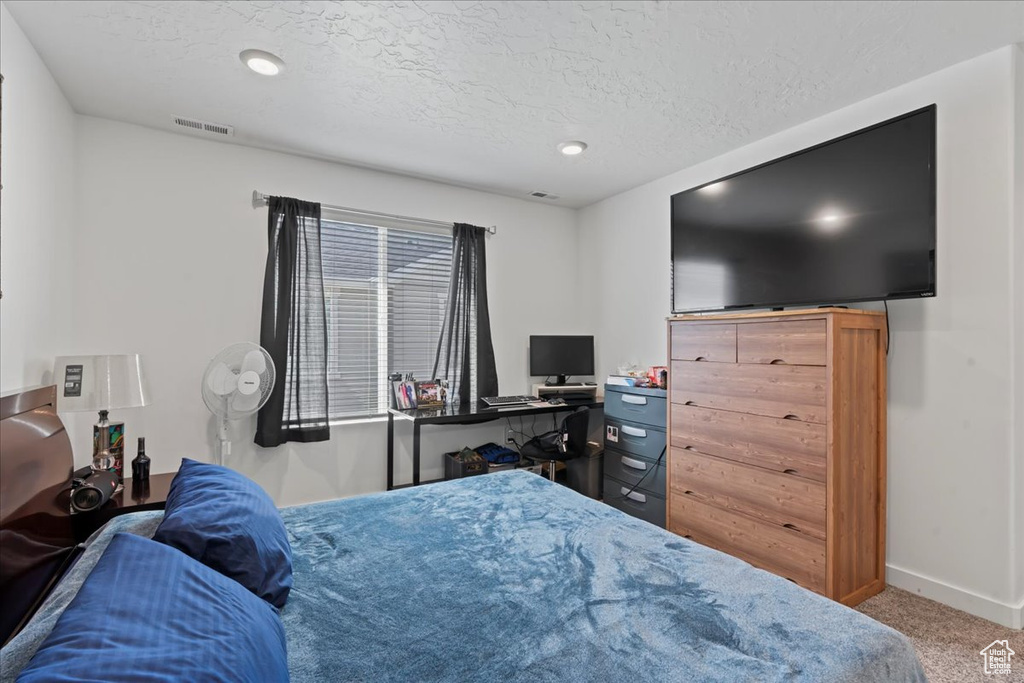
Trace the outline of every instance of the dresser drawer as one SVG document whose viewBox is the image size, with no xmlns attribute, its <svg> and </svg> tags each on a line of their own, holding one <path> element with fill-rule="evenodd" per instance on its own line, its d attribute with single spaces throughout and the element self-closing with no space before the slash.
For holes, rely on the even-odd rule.
<svg viewBox="0 0 1024 683">
<path fill-rule="evenodd" d="M 674 494 L 694 494 L 703 501 L 734 510 L 744 512 L 763 520 L 824 540 L 826 528 L 826 493 L 824 484 L 793 476 L 733 462 L 685 449 L 673 448 L 671 452 L 671 486 Z"/>
<path fill-rule="evenodd" d="M 631 492 L 632 486 L 607 475 L 604 479 L 603 498 L 604 502 L 626 513 L 663 528 L 665 527 L 666 505 L 665 498 L 646 491 L 636 490 Z"/>
<path fill-rule="evenodd" d="M 748 323 L 738 325 L 737 336 L 737 361 L 742 363 L 801 365 L 812 365 L 823 366 L 827 364 L 826 321 L 822 319 L 779 322 Z"/>
<path fill-rule="evenodd" d="M 606 386 L 603 409 L 606 416 L 617 419 L 640 423 L 664 429 L 667 421 L 667 398 L 663 396 L 652 395 L 645 393 L 630 393 L 613 388 L 610 384 Z M 664 390 L 658 392 L 664 394 Z"/>
<path fill-rule="evenodd" d="M 827 430 L 824 424 L 797 421 L 675 404 L 671 405 L 672 435 L 672 446 L 683 448 L 689 447 L 701 452 L 822 482 L 826 481 Z"/>
<path fill-rule="evenodd" d="M 666 435 L 665 430 L 631 422 L 625 422 L 612 417 L 605 417 L 605 446 L 646 458 L 652 461 L 657 459 L 666 445 Z"/>
<path fill-rule="evenodd" d="M 604 473 L 630 486 L 639 485 L 638 489 L 664 497 L 666 493 L 666 458 L 660 464 L 642 457 L 622 452 L 606 446 L 604 454 Z"/>
<path fill-rule="evenodd" d="M 826 586 L 825 542 L 785 528 L 699 501 L 693 496 L 673 494 L 670 505 L 671 531 L 742 559 L 754 565 L 772 572 L 822 594 Z"/>
<path fill-rule="evenodd" d="M 673 323 L 671 329 L 671 358 L 675 360 L 704 361 L 734 363 L 736 358 L 737 324 L 683 323 Z"/>
<path fill-rule="evenodd" d="M 671 399 L 673 403 L 685 404 L 781 418 L 792 418 L 807 422 L 826 423 L 826 367 L 755 364 L 737 364 L 673 361 L 671 369 Z"/>
</svg>

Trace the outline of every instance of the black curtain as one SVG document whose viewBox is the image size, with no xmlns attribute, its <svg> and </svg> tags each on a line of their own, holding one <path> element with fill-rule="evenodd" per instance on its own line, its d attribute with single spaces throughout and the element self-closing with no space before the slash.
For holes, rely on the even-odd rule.
<svg viewBox="0 0 1024 683">
<path fill-rule="evenodd" d="M 452 396 L 457 396 L 460 403 L 468 403 L 478 397 L 471 397 L 471 369 L 472 337 L 475 328 L 476 376 L 477 396 L 498 396 L 498 385 L 490 326 L 486 280 L 485 229 L 467 224 L 455 223 L 453 230 L 453 246 L 452 267 L 445 318 L 437 348 L 433 373 L 434 377 L 448 380 Z"/>
<path fill-rule="evenodd" d="M 260 343 L 269 353 L 275 363 L 276 379 L 270 398 L 259 412 L 255 443 L 264 447 L 273 447 L 289 441 L 307 442 L 329 440 L 327 365 L 327 328 L 320 241 L 321 233 L 321 208 L 319 204 L 281 197 L 270 197 L 268 204 L 268 254 L 265 273 Z"/>
</svg>

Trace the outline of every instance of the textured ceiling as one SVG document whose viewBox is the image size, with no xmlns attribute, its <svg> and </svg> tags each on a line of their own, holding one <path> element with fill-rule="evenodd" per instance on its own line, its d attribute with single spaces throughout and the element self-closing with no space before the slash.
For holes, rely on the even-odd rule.
<svg viewBox="0 0 1024 683">
<path fill-rule="evenodd" d="M 1024 2 L 90 2 L 28 2 L 7 0 L 5 4 L 32 41 L 78 112 L 171 130 L 175 114 L 235 125 L 234 142 L 331 159 L 520 196 L 539 189 L 559 195 L 562 205 L 583 206 L 957 62 L 1024 39 Z M 288 66 L 278 78 L 257 77 L 240 64 L 238 52 L 255 47 L 279 54 Z M 581 157 L 565 158 L 554 147 L 566 139 L 584 139 L 591 148 Z"/>
</svg>

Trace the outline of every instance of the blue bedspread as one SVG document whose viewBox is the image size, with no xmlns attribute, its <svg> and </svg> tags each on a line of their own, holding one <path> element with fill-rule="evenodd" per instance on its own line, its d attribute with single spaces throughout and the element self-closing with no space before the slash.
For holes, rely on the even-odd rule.
<svg viewBox="0 0 1024 683">
<path fill-rule="evenodd" d="M 858 613 L 736 559 L 654 527 L 529 473 L 506 472 L 384 494 L 282 509 L 293 551 L 294 585 L 283 613 L 292 681 L 615 681 L 830 681 L 926 681 L 911 645 L 904 636 Z M 27 629 L 0 651 L 0 681 L 13 680 L 69 602 L 116 531 L 152 535 L 161 512 L 128 514 L 107 524 Z"/>
<path fill-rule="evenodd" d="M 907 638 L 860 614 L 741 561 L 659 529 L 528 473 L 508 472 L 360 498 L 283 509 L 294 554 L 294 588 L 283 612 L 293 681 L 730 681 L 925 681 L 925 677 Z"/>
</svg>

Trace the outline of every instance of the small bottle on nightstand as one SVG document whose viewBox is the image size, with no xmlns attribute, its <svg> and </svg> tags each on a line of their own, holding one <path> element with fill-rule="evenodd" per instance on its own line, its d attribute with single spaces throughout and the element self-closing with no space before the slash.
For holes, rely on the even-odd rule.
<svg viewBox="0 0 1024 683">
<path fill-rule="evenodd" d="M 132 462 L 132 472 L 133 484 L 148 482 L 150 469 L 150 459 L 145 452 L 145 438 L 141 436 L 138 440 L 138 450 L 137 455 Z"/>
</svg>

